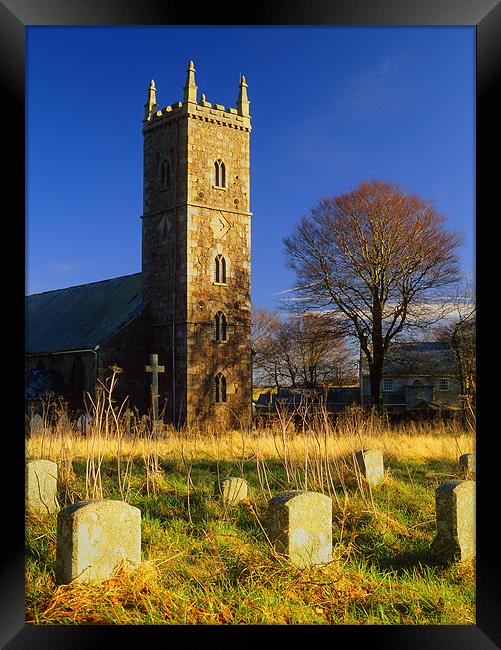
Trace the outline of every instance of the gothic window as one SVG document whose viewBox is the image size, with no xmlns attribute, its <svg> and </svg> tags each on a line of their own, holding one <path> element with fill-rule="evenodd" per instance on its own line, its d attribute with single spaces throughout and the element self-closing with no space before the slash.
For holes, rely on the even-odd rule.
<svg viewBox="0 0 501 650">
<path fill-rule="evenodd" d="M 214 165 L 215 179 L 215 183 L 214 183 L 216 187 L 226 187 L 226 171 L 224 162 L 219 159 L 215 161 Z"/>
<path fill-rule="evenodd" d="M 216 283 L 222 284 L 226 284 L 226 261 L 224 257 L 220 254 L 218 254 L 215 259 L 215 272 L 214 279 Z"/>
<path fill-rule="evenodd" d="M 215 376 L 214 385 L 214 399 L 215 403 L 222 403 L 226 402 L 226 380 L 225 376 L 221 373 L 217 373 Z"/>
<path fill-rule="evenodd" d="M 215 341 L 227 341 L 227 321 L 225 316 L 223 312 L 217 312 L 215 316 L 214 321 Z"/>
</svg>

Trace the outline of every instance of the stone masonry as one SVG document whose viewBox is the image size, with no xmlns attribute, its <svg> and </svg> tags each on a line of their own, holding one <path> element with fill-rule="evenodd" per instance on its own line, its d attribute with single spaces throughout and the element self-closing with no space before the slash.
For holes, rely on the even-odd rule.
<svg viewBox="0 0 501 650">
<path fill-rule="evenodd" d="M 157 353 L 166 371 L 160 379 L 159 392 L 167 406 L 168 417 L 178 423 L 190 424 L 203 419 L 221 423 L 241 424 L 249 420 L 251 399 L 250 318 L 250 238 L 251 234 L 250 191 L 250 118 L 245 77 L 241 78 L 236 109 L 208 102 L 203 94 L 198 100 L 194 65 L 189 62 L 183 100 L 162 109 L 158 107 L 155 83 L 151 82 L 145 109 L 144 129 L 144 196 L 142 262 L 145 296 L 150 305 L 152 321 L 152 352 Z M 215 336 L 215 320 L 218 313 L 224 314 L 226 326 L 223 338 Z M 225 277 L 217 278 L 215 272 L 216 256 L 224 257 Z M 216 376 L 222 377 L 224 388 L 216 391 Z"/>
</svg>

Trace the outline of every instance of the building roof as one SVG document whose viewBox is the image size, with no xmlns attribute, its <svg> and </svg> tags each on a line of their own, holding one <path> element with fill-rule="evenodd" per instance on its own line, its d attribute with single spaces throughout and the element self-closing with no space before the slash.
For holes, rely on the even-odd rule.
<svg viewBox="0 0 501 650">
<path fill-rule="evenodd" d="M 390 346 L 384 368 L 384 375 L 397 377 L 418 375 L 432 377 L 454 375 L 458 372 L 453 351 L 448 343 L 444 342 L 401 342 Z"/>
<path fill-rule="evenodd" d="M 457 374 L 457 366 L 453 350 L 447 342 L 428 341 L 424 342 L 394 342 L 390 344 L 385 360 L 383 373 L 384 377 L 408 377 L 417 376 L 424 377 L 453 376 Z M 362 357 L 362 366 L 364 374 L 368 371 L 366 359 Z"/>
<path fill-rule="evenodd" d="M 119 329 L 128 323 L 141 311 L 145 304 L 141 297 L 141 273 L 138 273 L 97 282 L 26 296 L 26 332 L 25 339 L 26 353 L 50 353 L 74 350 L 84 350 L 93 349 L 104 342 Z"/>
</svg>

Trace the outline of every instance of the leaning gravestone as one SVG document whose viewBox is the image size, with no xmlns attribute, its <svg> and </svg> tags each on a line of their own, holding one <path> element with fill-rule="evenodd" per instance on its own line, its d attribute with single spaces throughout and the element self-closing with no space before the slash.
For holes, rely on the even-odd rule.
<svg viewBox="0 0 501 650">
<path fill-rule="evenodd" d="M 248 498 L 248 484 L 246 480 L 238 477 L 224 477 L 215 481 L 214 490 L 215 496 L 219 496 L 226 505 L 233 505 Z"/>
<path fill-rule="evenodd" d="M 328 563 L 332 558 L 332 501 L 330 497 L 319 493 L 296 490 L 289 492 L 283 493 L 271 499 L 268 505 L 268 530 L 269 538 L 277 552 L 286 556 L 296 567 L 301 568 Z"/>
<path fill-rule="evenodd" d="M 475 479 L 476 475 L 476 456 L 474 453 L 462 454 L 459 459 L 460 465 L 464 468 L 465 472 L 467 478 Z"/>
<path fill-rule="evenodd" d="M 358 468 L 362 474 L 367 480 L 371 487 L 376 487 L 380 484 L 384 477 L 384 473 L 383 456 L 381 451 L 376 449 L 368 449 L 366 450 L 361 450 L 356 452 L 355 456 Z"/>
<path fill-rule="evenodd" d="M 132 566 L 139 566 L 141 559 L 141 514 L 140 510 L 122 501 L 106 499 L 84 502 L 78 502 L 58 512 L 57 529 L 56 562 L 56 584 L 66 584 L 72 581 L 82 583 L 99 582 L 110 578 L 119 564 L 123 561 Z"/>
<path fill-rule="evenodd" d="M 25 466 L 25 500 L 26 510 L 43 514 L 50 514 L 58 510 L 59 507 L 57 499 L 57 485 L 58 467 L 56 463 L 48 460 L 36 459 L 27 462 Z"/>
<path fill-rule="evenodd" d="M 467 559 L 475 557 L 475 507 L 476 485 L 474 481 L 467 480 L 463 481 L 455 480 L 443 483 L 436 489 L 436 522 L 437 534 L 431 545 L 431 551 L 438 559 L 446 561 Z"/>
</svg>

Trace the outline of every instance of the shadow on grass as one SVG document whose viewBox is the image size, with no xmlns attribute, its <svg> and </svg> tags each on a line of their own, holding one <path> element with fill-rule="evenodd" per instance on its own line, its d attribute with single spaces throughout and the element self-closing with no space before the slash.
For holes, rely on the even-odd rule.
<svg viewBox="0 0 501 650">
<path fill-rule="evenodd" d="M 381 572 L 390 572 L 400 577 L 413 574 L 422 575 L 426 574 L 431 570 L 433 572 L 447 570 L 454 566 L 458 563 L 452 559 L 446 560 L 433 553 L 429 546 L 422 546 L 415 549 L 403 550 L 396 553 L 365 558 L 366 564 Z"/>
<path fill-rule="evenodd" d="M 428 459 L 423 461 L 411 460 L 406 462 L 391 458 L 389 458 L 385 464 L 394 478 L 406 481 L 413 480 L 425 486 L 432 484 L 436 484 L 456 478 L 460 479 L 463 478 L 464 472 L 459 463 L 455 463 L 447 459 Z"/>
</svg>

